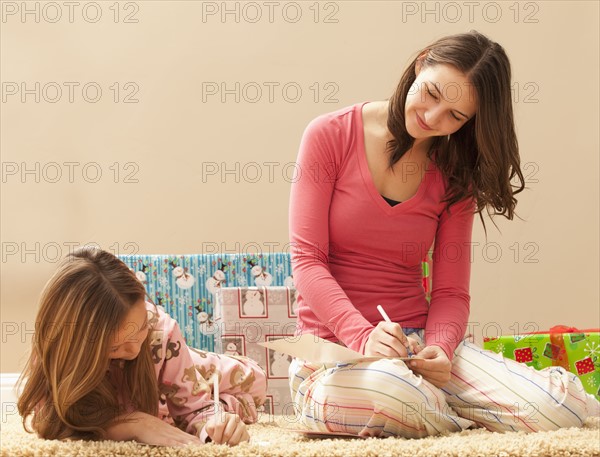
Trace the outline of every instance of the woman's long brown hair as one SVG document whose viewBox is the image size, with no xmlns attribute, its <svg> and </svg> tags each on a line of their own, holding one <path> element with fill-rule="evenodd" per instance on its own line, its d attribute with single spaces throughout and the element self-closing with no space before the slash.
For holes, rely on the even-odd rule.
<svg viewBox="0 0 600 457">
<path fill-rule="evenodd" d="M 490 205 L 495 211 L 492 215 L 503 215 L 512 221 L 517 200 L 513 196 L 525 188 L 523 175 L 520 169 L 519 149 L 514 127 L 511 91 L 511 69 L 509 60 L 503 48 L 474 29 L 469 32 L 443 37 L 418 52 L 415 58 L 405 71 L 390 100 L 388 112 L 388 129 L 395 138 L 388 143 L 390 169 L 412 146 L 415 140 L 407 131 L 405 125 L 405 104 L 408 93 L 416 79 L 415 69 L 418 61 L 424 68 L 440 64 L 451 65 L 464 74 L 475 90 L 478 102 L 476 114 L 453 135 L 435 137 L 427 153 L 427 157 L 432 160 L 441 171 L 448 186 L 444 201 L 448 211 L 451 205 L 468 197 L 474 197 L 485 232 L 485 224 L 481 212 Z M 519 186 L 512 186 L 511 181 L 516 174 L 521 182 Z M 438 151 L 432 159 L 433 150 Z"/>
<path fill-rule="evenodd" d="M 112 337 L 132 307 L 146 296 L 144 287 L 129 268 L 111 253 L 94 248 L 84 247 L 68 255 L 62 262 L 43 290 L 36 320 L 36 329 L 28 362 L 17 383 L 24 386 L 18 400 L 18 408 L 26 430 L 46 439 L 101 439 L 105 437 L 105 429 L 124 412 L 107 377 L 110 362 L 109 349 Z M 124 371 L 125 387 L 137 410 L 156 415 L 158 408 L 158 388 L 148 340 L 146 338 L 136 359 L 125 362 Z M 31 415 L 31 431 L 26 421 Z"/>
</svg>

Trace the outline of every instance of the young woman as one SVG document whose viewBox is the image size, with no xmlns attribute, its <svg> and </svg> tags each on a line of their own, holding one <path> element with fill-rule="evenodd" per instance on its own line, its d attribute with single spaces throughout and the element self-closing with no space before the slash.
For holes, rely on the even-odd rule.
<svg viewBox="0 0 600 457">
<path fill-rule="evenodd" d="M 31 428 L 43 439 L 98 439 L 131 440 L 154 445 L 174 445 L 201 444 L 208 441 L 233 445 L 249 439 L 245 424 L 257 421 L 257 407 L 264 403 L 266 396 L 266 375 L 259 365 L 246 357 L 233 357 L 195 350 L 187 346 L 177 323 L 161 308 L 146 300 L 144 287 L 129 268 L 112 254 L 98 249 L 82 248 L 69 255 L 61 264 L 44 289 L 36 321 L 36 331 L 30 358 L 18 384 L 26 383 L 17 403 L 26 430 L 32 431 L 26 422 L 31 415 Z M 220 405 L 215 413 L 215 402 L 212 396 L 214 379 L 219 379 Z"/>
<path fill-rule="evenodd" d="M 361 435 L 419 437 L 478 426 L 498 431 L 513 430 L 533 431 L 580 425 L 589 414 L 598 414 L 599 405 L 594 397 L 585 393 L 578 378 L 560 367 L 538 371 L 502 357 L 463 340 L 469 315 L 470 247 L 474 214 L 489 206 L 512 221 L 516 200 L 513 196 L 524 188 L 512 111 L 510 63 L 502 47 L 476 31 L 444 37 L 419 51 L 404 73 L 390 100 L 361 103 L 316 117 L 304 131 L 297 162 L 302 175 L 292 185 L 289 216 L 294 280 L 298 293 L 299 333 L 311 333 L 347 346 L 363 354 L 388 357 L 375 362 L 321 365 L 295 359 L 289 369 L 292 398 L 306 426 L 314 430 L 357 433 Z M 433 243 L 432 299 L 428 304 L 423 287 L 421 263 Z M 419 356 L 407 363 L 396 358 L 406 356 L 409 348 Z M 393 322 L 384 322 L 376 307 L 381 304 Z M 515 174 L 522 183 L 514 190 L 511 181 Z"/>
</svg>

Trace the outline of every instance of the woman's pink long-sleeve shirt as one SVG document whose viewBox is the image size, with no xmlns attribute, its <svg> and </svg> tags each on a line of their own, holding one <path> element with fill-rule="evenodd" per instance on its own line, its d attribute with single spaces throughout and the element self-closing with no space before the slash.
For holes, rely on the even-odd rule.
<svg viewBox="0 0 600 457">
<path fill-rule="evenodd" d="M 441 172 L 432 159 L 415 196 L 395 206 L 390 206 L 377 191 L 369 170 L 365 153 L 362 113 L 364 102 L 316 117 L 304 131 L 297 160 L 295 178 L 291 190 L 289 219 L 294 283 L 299 293 L 298 302 L 299 331 L 342 343 L 354 350 L 364 353 L 364 346 L 372 330 L 382 318 L 375 306 L 381 304 L 391 319 L 404 327 L 425 328 L 426 345 L 439 345 L 452 360 L 454 350 L 464 336 L 470 309 L 470 248 L 475 206 L 475 200 L 468 198 L 451 206 L 449 215 L 443 202 L 446 186 Z M 434 243 L 431 303 L 427 302 L 422 282 L 422 261 Z M 419 173 L 414 163 L 406 166 L 402 173 Z"/>
</svg>

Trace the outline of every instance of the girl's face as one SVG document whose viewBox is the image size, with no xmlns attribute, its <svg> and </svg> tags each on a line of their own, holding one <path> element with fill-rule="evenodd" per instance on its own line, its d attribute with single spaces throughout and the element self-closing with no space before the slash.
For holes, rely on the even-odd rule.
<svg viewBox="0 0 600 457">
<path fill-rule="evenodd" d="M 465 75 L 452 66 L 443 64 L 422 68 L 417 65 L 415 82 L 409 90 L 405 105 L 405 119 L 407 132 L 415 139 L 423 139 L 436 136 L 446 136 L 457 131 L 470 119 L 476 114 L 477 100 L 474 88 Z"/>
<path fill-rule="evenodd" d="M 141 346 L 146 338 L 148 333 L 148 314 L 146 310 L 145 301 L 141 300 L 133 306 L 117 331 L 112 337 L 109 342 L 109 358 L 114 359 L 133 360 L 138 356 Z"/>
</svg>

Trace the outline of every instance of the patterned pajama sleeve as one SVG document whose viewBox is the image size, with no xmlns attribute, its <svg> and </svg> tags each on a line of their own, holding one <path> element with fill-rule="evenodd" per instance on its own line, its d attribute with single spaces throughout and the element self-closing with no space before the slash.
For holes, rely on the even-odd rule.
<svg viewBox="0 0 600 457">
<path fill-rule="evenodd" d="M 213 374 L 217 374 L 219 382 L 220 401 L 225 411 L 238 414 L 245 423 L 254 423 L 258 418 L 257 408 L 266 401 L 266 375 L 261 367 L 254 361 L 246 357 L 236 357 L 202 351 L 187 346 L 177 322 L 162 309 L 151 304 L 147 307 L 152 328 L 151 341 L 152 355 L 157 375 L 160 394 L 159 417 L 187 432 L 205 438 L 204 425 L 215 414 L 213 394 Z"/>
</svg>

